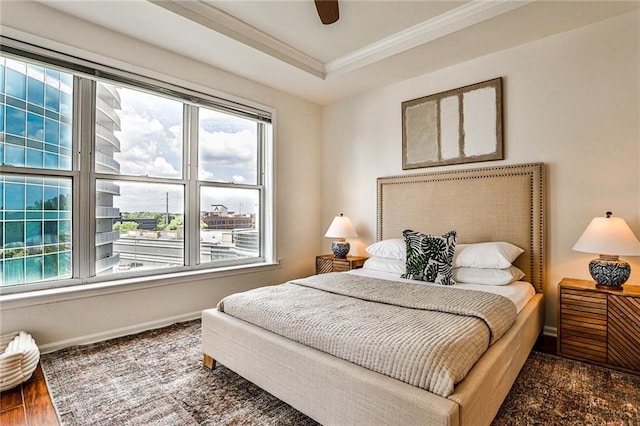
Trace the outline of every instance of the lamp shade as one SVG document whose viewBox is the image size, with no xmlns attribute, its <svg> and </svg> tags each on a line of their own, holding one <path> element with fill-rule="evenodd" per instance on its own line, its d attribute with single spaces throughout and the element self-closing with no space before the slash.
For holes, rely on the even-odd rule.
<svg viewBox="0 0 640 426">
<path fill-rule="evenodd" d="M 640 243 L 624 219 L 612 216 L 612 212 L 607 212 L 605 217 L 595 217 L 572 248 L 577 251 L 600 254 L 598 258 L 592 260 L 589 264 L 589 271 L 597 287 L 615 290 L 620 290 L 629 277 L 631 272 L 630 264 L 620 259 L 618 255 L 635 256 L 640 256 Z"/>
<path fill-rule="evenodd" d="M 358 236 L 350 220 L 347 216 L 341 214 L 335 217 L 332 222 L 325 234 L 325 237 L 340 238 L 352 238 Z"/>
<path fill-rule="evenodd" d="M 609 211 L 606 217 L 598 217 L 594 218 L 573 247 L 573 250 L 583 252 L 598 254 L 605 254 L 629 256 L 640 256 L 640 242 L 635 236 L 632 231 L 623 218 L 619 217 L 612 217 Z"/>
</svg>

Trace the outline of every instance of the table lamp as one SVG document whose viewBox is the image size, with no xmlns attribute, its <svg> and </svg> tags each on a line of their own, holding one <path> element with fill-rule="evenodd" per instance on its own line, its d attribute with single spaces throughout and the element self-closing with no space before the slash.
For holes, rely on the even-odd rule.
<svg viewBox="0 0 640 426">
<path fill-rule="evenodd" d="M 640 242 L 622 217 L 612 217 L 612 212 L 606 212 L 606 217 L 595 217 L 572 248 L 576 251 L 599 254 L 599 257 L 591 261 L 589 265 L 589 271 L 599 288 L 622 289 L 622 285 L 628 280 L 631 270 L 630 265 L 626 262 L 619 259 L 619 255 L 632 256 L 640 256 Z"/>
<path fill-rule="evenodd" d="M 344 239 L 358 236 L 349 218 L 345 216 L 341 213 L 340 215 L 335 217 L 325 234 L 325 237 L 331 237 L 336 239 L 332 243 L 332 250 L 336 257 L 342 258 L 346 258 L 350 248 L 350 244 Z"/>
</svg>

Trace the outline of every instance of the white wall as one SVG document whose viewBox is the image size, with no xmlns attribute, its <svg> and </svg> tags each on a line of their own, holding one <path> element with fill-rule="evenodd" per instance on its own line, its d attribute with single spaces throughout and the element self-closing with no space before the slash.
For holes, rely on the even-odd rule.
<svg viewBox="0 0 640 426">
<path fill-rule="evenodd" d="M 24 40 L 92 60 L 176 83 L 206 90 L 212 89 L 275 108 L 277 115 L 275 139 L 276 143 L 276 210 L 277 256 L 283 258 L 282 269 L 273 268 L 259 272 L 208 279 L 181 280 L 164 286 L 98 296 L 92 293 L 77 299 L 49 303 L 20 307 L 23 303 L 0 303 L 0 332 L 21 329 L 30 331 L 41 346 L 52 349 L 65 345 L 104 338 L 195 316 L 204 308 L 213 307 L 223 295 L 261 285 L 275 283 L 314 273 L 315 254 L 320 253 L 321 241 L 303 237 L 316 234 L 321 225 L 321 194 L 320 106 L 273 89 L 93 25 L 33 2 L 3 2 L 1 18 L 3 35 L 20 33 Z"/>
<path fill-rule="evenodd" d="M 359 238 L 350 240 L 353 254 L 365 254 L 364 247 L 376 239 L 376 178 L 381 176 L 493 165 L 544 162 L 547 168 L 547 239 L 546 326 L 556 327 L 557 284 L 564 277 L 591 279 L 586 266 L 593 255 L 575 252 L 570 249 L 593 217 L 603 215 L 607 209 L 626 219 L 636 235 L 640 237 L 640 79 L 639 12 L 634 12 L 599 23 L 480 58 L 366 93 L 325 108 L 323 117 L 324 195 L 322 225 L 325 230 L 334 214 L 343 212 L 354 221 Z M 403 171 L 401 157 L 401 102 L 494 78 L 503 76 L 505 160 L 467 165 Z M 627 258 L 632 268 L 631 282 L 640 284 L 640 257 Z M 323 242 L 324 252 L 329 250 L 330 242 L 326 238 Z"/>
</svg>

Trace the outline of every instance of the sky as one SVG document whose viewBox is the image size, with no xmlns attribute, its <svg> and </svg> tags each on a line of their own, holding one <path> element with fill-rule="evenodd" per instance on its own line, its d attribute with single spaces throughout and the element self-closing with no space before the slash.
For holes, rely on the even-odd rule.
<svg viewBox="0 0 640 426">
<path fill-rule="evenodd" d="M 137 176 L 142 175 L 166 178 L 180 178 L 182 173 L 182 102 L 125 88 L 117 88 L 121 98 L 121 110 L 116 110 L 121 120 L 121 130 L 114 133 L 121 143 L 121 152 L 114 155 L 115 160 L 120 164 L 120 173 Z M 256 161 L 257 151 L 257 124 L 253 121 L 207 109 L 199 108 L 199 179 L 215 182 L 227 182 L 255 184 L 257 179 Z M 182 186 L 120 183 L 121 196 L 114 198 L 114 207 L 118 207 L 123 212 L 145 211 L 164 212 L 168 203 L 170 213 L 184 213 Z M 255 191 L 232 190 L 204 190 L 200 210 L 208 210 L 212 204 L 224 204 L 230 211 L 252 213 L 256 211 L 257 197 Z"/>
</svg>

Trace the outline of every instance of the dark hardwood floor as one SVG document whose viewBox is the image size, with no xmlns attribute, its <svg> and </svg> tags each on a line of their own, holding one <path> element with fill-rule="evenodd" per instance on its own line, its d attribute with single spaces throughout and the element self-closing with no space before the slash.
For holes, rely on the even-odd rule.
<svg viewBox="0 0 640 426">
<path fill-rule="evenodd" d="M 534 346 L 533 350 L 544 353 L 548 354 L 557 355 L 557 338 L 552 336 L 541 335 Z"/>
<path fill-rule="evenodd" d="M 4 426 L 15 425 L 44 426 L 55 425 L 59 425 L 48 391 L 40 365 L 39 364 L 32 377 L 26 382 L 21 385 L 0 394 L 0 424 Z"/>
<path fill-rule="evenodd" d="M 57 417 L 47 389 L 40 364 L 31 379 L 23 384 L 1 394 L 0 397 L 1 401 L 0 424 L 4 426 L 22 425 L 37 426 L 41 426 L 58 425 Z M 541 336 L 536 343 L 534 347 L 535 351 L 556 355 L 556 338 L 548 336 Z"/>
</svg>

